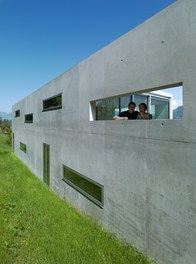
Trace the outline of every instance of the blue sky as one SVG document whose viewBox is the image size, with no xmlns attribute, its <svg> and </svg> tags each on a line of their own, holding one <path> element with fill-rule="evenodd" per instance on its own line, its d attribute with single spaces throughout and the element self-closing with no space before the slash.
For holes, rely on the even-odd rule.
<svg viewBox="0 0 196 264">
<path fill-rule="evenodd" d="M 0 111 L 7 112 L 11 112 L 12 105 L 26 96 L 30 94 L 51 80 L 80 62 L 124 34 L 176 1 L 174 0 L 74 0 L 0 0 Z"/>
</svg>

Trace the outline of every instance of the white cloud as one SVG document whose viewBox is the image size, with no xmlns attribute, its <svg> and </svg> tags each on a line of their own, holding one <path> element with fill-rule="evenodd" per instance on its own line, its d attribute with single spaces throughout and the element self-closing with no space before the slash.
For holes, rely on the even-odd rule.
<svg viewBox="0 0 196 264">
<path fill-rule="evenodd" d="M 177 108 L 178 106 L 182 106 L 183 104 L 182 105 L 182 100 L 172 100 L 172 104 L 173 110 Z"/>
</svg>

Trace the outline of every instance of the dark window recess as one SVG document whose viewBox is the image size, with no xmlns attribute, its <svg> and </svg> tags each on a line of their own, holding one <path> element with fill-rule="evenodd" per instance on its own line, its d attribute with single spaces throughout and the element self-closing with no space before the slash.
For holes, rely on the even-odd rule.
<svg viewBox="0 0 196 264">
<path fill-rule="evenodd" d="M 86 197 L 90 200 L 96 204 L 101 207 L 103 207 L 103 185 L 100 184 L 84 176 L 68 167 L 64 165 L 63 168 L 63 180 L 67 183 Z"/>
<path fill-rule="evenodd" d="M 15 150 L 14 145 L 15 147 L 15 140 L 14 133 L 12 133 L 12 149 L 13 153 Z"/>
<path fill-rule="evenodd" d="M 26 144 L 25 144 L 21 142 L 20 143 L 20 150 L 21 150 L 26 153 Z"/>
<path fill-rule="evenodd" d="M 25 123 L 33 123 L 33 114 L 26 114 L 25 117 Z"/>
<path fill-rule="evenodd" d="M 20 117 L 20 110 L 16 110 L 15 113 L 15 117 Z"/>
<path fill-rule="evenodd" d="M 49 186 L 50 184 L 50 145 L 44 143 L 43 146 L 43 179 L 45 183 Z"/>
<path fill-rule="evenodd" d="M 62 94 L 58 94 L 60 95 L 57 95 L 53 97 L 49 98 L 45 100 L 43 100 L 43 111 L 47 111 L 54 110 L 62 108 Z"/>
</svg>

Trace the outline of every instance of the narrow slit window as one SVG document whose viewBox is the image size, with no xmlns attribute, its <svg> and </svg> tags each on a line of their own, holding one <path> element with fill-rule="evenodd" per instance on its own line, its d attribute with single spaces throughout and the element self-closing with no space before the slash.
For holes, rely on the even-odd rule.
<svg viewBox="0 0 196 264">
<path fill-rule="evenodd" d="M 57 110 L 58 109 L 62 108 L 62 94 L 58 94 L 58 95 L 51 97 L 47 99 L 43 100 L 43 111 Z"/>
<path fill-rule="evenodd" d="M 100 184 L 90 179 L 68 167 L 64 165 L 63 166 L 63 180 L 68 184 L 71 186 L 90 200 L 96 204 L 101 207 L 103 207 L 103 186 Z"/>
</svg>

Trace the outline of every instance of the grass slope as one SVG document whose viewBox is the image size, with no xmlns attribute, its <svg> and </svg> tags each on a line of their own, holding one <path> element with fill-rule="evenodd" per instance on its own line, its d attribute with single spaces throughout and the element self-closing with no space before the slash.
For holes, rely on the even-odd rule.
<svg viewBox="0 0 196 264">
<path fill-rule="evenodd" d="M 0 134 L 0 264 L 57 264 L 119 264 L 147 264 L 151 262 L 131 247 L 120 242 L 112 235 L 106 232 L 89 218 L 82 215 L 69 205 L 60 199 L 41 182 L 23 165 L 11 151 L 9 146 L 6 143 L 6 137 Z"/>
</svg>

